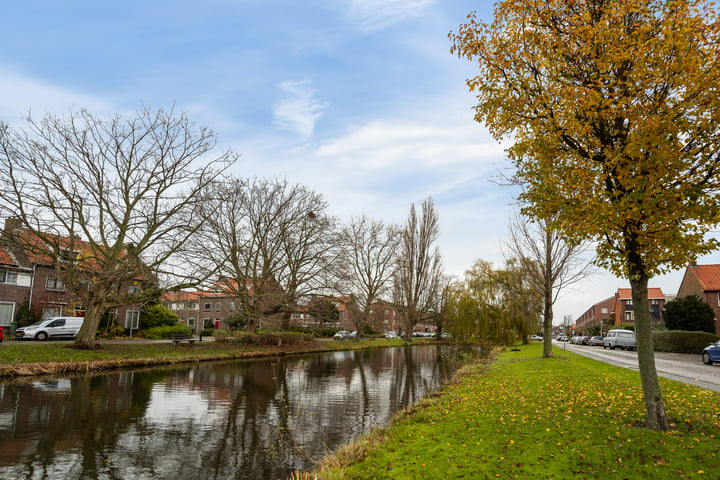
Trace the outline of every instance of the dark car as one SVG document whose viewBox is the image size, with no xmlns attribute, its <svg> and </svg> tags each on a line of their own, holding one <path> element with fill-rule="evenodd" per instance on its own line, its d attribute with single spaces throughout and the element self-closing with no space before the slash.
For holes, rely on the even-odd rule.
<svg viewBox="0 0 720 480">
<path fill-rule="evenodd" d="M 583 345 L 590 345 L 590 337 L 588 336 L 582 336 L 580 340 L 580 344 Z"/>
<path fill-rule="evenodd" d="M 720 362 L 720 340 L 704 348 L 702 354 L 702 360 L 706 365 L 711 365 L 715 362 Z"/>
</svg>

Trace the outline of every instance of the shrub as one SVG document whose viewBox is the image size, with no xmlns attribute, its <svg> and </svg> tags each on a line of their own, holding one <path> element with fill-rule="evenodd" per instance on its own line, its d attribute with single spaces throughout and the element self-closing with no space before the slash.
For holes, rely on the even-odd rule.
<svg viewBox="0 0 720 480">
<path fill-rule="evenodd" d="M 659 331 L 653 332 L 653 343 L 655 351 L 674 353 L 699 354 L 703 348 L 711 343 L 720 339 L 717 335 L 705 332 L 678 331 Z"/>
<path fill-rule="evenodd" d="M 663 313 L 666 327 L 670 330 L 699 331 L 713 333 L 715 332 L 715 321 L 713 309 L 710 305 L 695 295 L 680 298 L 667 302 Z"/>
<path fill-rule="evenodd" d="M 192 330 L 188 326 L 181 324 L 170 326 L 160 326 L 142 330 L 137 333 L 137 336 L 140 337 L 153 340 L 168 339 L 171 334 L 192 334 Z"/>
<path fill-rule="evenodd" d="M 14 322 L 18 324 L 19 327 L 25 327 L 41 319 L 29 308 L 29 303 L 24 301 L 17 310 L 14 317 Z"/>
<path fill-rule="evenodd" d="M 178 324 L 179 317 L 165 306 L 158 304 L 145 307 L 140 321 L 142 329 L 151 329 L 155 327 L 170 326 L 174 326 Z"/>
</svg>

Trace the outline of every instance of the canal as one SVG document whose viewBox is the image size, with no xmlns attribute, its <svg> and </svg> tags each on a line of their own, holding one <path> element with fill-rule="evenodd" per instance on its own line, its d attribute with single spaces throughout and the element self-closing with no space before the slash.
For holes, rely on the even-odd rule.
<svg viewBox="0 0 720 480">
<path fill-rule="evenodd" d="M 437 345 L 339 352 L 256 361 L 204 363 L 191 366 L 124 371 L 108 374 L 2 382 L 0 388 L 0 477 L 5 480 L 48 479 L 285 479 L 295 470 L 311 468 L 316 460 L 376 427 L 386 426 L 392 414 L 442 386 L 462 364 L 480 351 Z"/>
</svg>

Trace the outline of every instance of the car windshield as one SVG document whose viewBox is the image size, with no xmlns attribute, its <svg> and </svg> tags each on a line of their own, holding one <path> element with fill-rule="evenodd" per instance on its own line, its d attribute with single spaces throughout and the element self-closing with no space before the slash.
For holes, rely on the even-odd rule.
<svg viewBox="0 0 720 480">
<path fill-rule="evenodd" d="M 46 322 L 47 320 L 48 319 L 44 319 L 29 325 L 30 327 L 37 326 L 38 326 Z"/>
</svg>

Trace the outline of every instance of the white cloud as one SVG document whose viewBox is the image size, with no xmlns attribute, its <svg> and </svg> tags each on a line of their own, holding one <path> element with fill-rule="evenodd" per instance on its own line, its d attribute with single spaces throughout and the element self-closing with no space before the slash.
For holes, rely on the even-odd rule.
<svg viewBox="0 0 720 480">
<path fill-rule="evenodd" d="M 67 113 L 70 108 L 85 108 L 95 114 L 114 113 L 114 109 L 109 103 L 94 96 L 32 78 L 16 71 L 0 67 L 0 91 L 5 92 L 3 101 L 0 105 L 0 118 L 14 125 L 24 125 L 24 119 L 30 112 L 34 117 L 42 117 L 45 113 L 62 114 Z"/>
<path fill-rule="evenodd" d="M 355 24 L 361 31 L 368 33 L 380 30 L 399 22 L 408 19 L 422 16 L 426 8 L 435 3 L 435 0 L 351 0 L 347 9 L 346 14 L 351 23 Z"/>
<path fill-rule="evenodd" d="M 330 103 L 315 98 L 315 92 L 310 86 L 310 81 L 288 81 L 280 83 L 278 87 L 281 93 L 280 97 L 273 106 L 274 124 L 280 129 L 294 133 L 305 139 L 309 138 L 313 133 L 316 123 Z"/>
<path fill-rule="evenodd" d="M 323 158 L 334 158 L 338 166 L 344 168 L 370 170 L 408 168 L 449 168 L 461 165 L 472 165 L 481 170 L 486 170 L 494 160 L 504 157 L 503 146 L 484 134 L 483 130 L 473 123 L 465 125 L 412 122 L 408 121 L 376 120 L 356 128 L 345 136 L 328 142 L 317 150 L 317 156 Z"/>
</svg>

